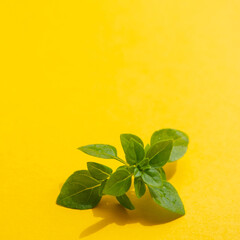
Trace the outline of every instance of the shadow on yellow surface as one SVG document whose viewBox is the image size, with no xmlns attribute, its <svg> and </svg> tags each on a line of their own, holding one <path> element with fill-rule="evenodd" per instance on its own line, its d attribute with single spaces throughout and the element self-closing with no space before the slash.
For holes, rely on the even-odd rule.
<svg viewBox="0 0 240 240">
<path fill-rule="evenodd" d="M 170 180 L 174 175 L 176 171 L 177 167 L 177 162 L 175 161 L 176 162 L 169 163 L 164 166 L 164 170 L 166 174 L 167 180 Z"/>
<path fill-rule="evenodd" d="M 92 210 L 94 216 L 103 219 L 88 227 L 80 233 L 80 238 L 86 237 L 99 231 L 105 227 L 109 225 L 114 223 L 120 226 L 123 226 L 127 224 L 139 223 L 145 226 L 150 226 L 154 225 L 163 224 L 174 220 L 180 217 L 179 215 L 173 213 L 166 210 L 158 205 L 152 200 L 150 195 L 148 191 L 146 193 L 141 199 L 137 199 L 137 198 L 133 190 L 129 190 L 131 191 L 127 194 L 135 206 L 135 210 L 131 211 L 127 210 L 120 205 L 114 197 L 110 196 L 104 196 L 98 206 Z M 169 163 L 165 169 L 168 180 L 173 176 L 176 170 L 176 162 L 170 164 Z"/>
</svg>

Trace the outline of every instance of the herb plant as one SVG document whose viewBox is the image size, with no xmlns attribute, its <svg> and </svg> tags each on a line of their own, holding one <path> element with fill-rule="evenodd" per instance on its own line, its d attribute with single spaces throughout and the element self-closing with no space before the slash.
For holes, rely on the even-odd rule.
<svg viewBox="0 0 240 240">
<path fill-rule="evenodd" d="M 66 207 L 76 209 L 90 209 L 96 207 L 103 195 L 110 195 L 115 196 L 119 203 L 127 209 L 133 210 L 134 206 L 126 194 L 130 187 L 134 177 L 134 185 L 136 196 L 140 199 L 145 193 L 147 187 L 153 200 L 163 208 L 181 215 L 185 214 L 184 206 L 176 190 L 167 180 L 163 167 L 166 163 L 175 161 L 182 157 L 186 152 L 189 140 L 187 135 L 179 130 L 171 129 L 163 129 L 153 133 L 150 143 L 145 146 L 140 138 L 132 134 L 121 134 L 120 139 L 125 155 L 126 161 L 118 157 L 116 148 L 110 145 L 100 144 L 89 145 L 77 148 L 87 154 L 96 157 L 107 159 L 115 159 L 124 165 L 117 168 L 115 172 L 107 166 L 93 162 L 88 162 L 87 165 L 88 170 L 82 170 L 74 172 L 65 182 L 57 199 L 57 204 Z"/>
</svg>

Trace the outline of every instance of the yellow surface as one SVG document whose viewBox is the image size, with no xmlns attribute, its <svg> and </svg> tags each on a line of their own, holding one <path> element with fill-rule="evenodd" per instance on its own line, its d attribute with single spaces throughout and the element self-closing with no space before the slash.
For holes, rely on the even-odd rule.
<svg viewBox="0 0 240 240">
<path fill-rule="evenodd" d="M 2 0 L 0 4 L 1 35 L 0 94 L 0 157 L 1 161 L 0 174 L 0 212 L 0 240 L 73 240 L 81 238 L 88 239 L 140 239 L 167 240 L 184 239 L 188 240 L 203 239 L 232 240 L 240 238 L 240 150 L 239 145 L 240 121 L 240 3 L 236 0 L 192 1 L 173 0 L 69 1 L 46 0 L 38 1 L 12 1 Z M 86 162 L 93 160 L 117 168 L 118 161 L 95 159 L 75 149 L 80 146 L 93 143 L 107 143 L 117 146 L 121 157 L 119 134 L 125 132 L 137 134 L 147 143 L 152 132 L 165 127 L 176 128 L 188 133 L 190 140 L 189 150 L 186 156 L 174 164 L 167 167 L 167 174 L 183 200 L 186 210 L 184 217 L 173 220 L 146 197 L 138 201 L 132 198 L 138 209 L 132 212 L 123 210 L 113 198 L 104 198 L 99 207 L 93 210 L 82 211 L 67 209 L 56 205 L 55 201 L 62 184 L 73 171 L 86 168 Z"/>
</svg>

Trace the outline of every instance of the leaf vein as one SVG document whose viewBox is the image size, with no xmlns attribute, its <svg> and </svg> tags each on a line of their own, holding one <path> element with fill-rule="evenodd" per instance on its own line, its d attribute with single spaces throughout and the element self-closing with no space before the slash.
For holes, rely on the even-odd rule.
<svg viewBox="0 0 240 240">
<path fill-rule="evenodd" d="M 72 197 L 82 192 L 89 190 L 91 190 L 101 185 L 102 184 L 97 184 L 99 185 L 92 186 L 94 187 L 86 188 L 75 193 L 65 197 L 66 198 L 62 198 L 61 201 L 66 199 L 70 197 Z"/>
<path fill-rule="evenodd" d="M 109 176 L 111 175 L 98 168 L 93 165 L 90 166 L 96 169 L 102 173 L 108 176 Z"/>
</svg>

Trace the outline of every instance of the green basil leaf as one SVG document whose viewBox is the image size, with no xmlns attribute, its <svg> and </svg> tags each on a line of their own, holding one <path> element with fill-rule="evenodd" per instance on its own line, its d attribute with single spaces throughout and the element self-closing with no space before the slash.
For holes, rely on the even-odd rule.
<svg viewBox="0 0 240 240">
<path fill-rule="evenodd" d="M 166 182 L 166 176 L 165 172 L 163 168 L 159 168 L 158 171 L 159 171 L 163 181 L 164 179 Z"/>
<path fill-rule="evenodd" d="M 128 166 L 127 168 L 130 173 L 133 174 L 134 172 L 135 166 Z"/>
<path fill-rule="evenodd" d="M 73 173 L 79 173 L 79 174 L 91 176 L 88 170 L 80 170 Z"/>
<path fill-rule="evenodd" d="M 147 154 L 147 153 L 150 148 L 150 144 L 147 144 L 145 147 L 144 152 L 145 150 L 145 154 Z"/>
<path fill-rule="evenodd" d="M 108 180 L 103 190 L 103 193 L 108 195 L 119 196 L 120 196 L 126 193 L 129 189 L 131 185 L 131 176 L 132 176 L 130 172 L 124 169 L 120 169 L 112 174 Z"/>
<path fill-rule="evenodd" d="M 109 178 L 112 172 L 112 169 L 104 165 L 98 163 L 92 162 L 88 162 L 87 165 L 89 172 L 91 175 L 93 177 L 98 180 L 104 180 L 108 178 L 108 176 Z"/>
<path fill-rule="evenodd" d="M 121 166 L 116 169 L 116 171 L 121 170 L 125 170 L 132 174 L 133 174 L 135 167 L 133 166 L 129 166 L 123 165 L 125 166 Z"/>
<path fill-rule="evenodd" d="M 128 172 L 128 166 L 124 165 L 123 166 L 119 166 L 116 170 L 116 171 L 121 170 L 127 170 Z"/>
<path fill-rule="evenodd" d="M 87 154 L 93 156 L 106 159 L 116 159 L 117 155 L 117 151 L 116 148 L 110 145 L 100 144 L 93 144 L 91 145 L 83 146 L 78 148 L 78 149 Z"/>
<path fill-rule="evenodd" d="M 184 133 L 178 130 L 172 129 L 164 129 L 154 132 L 151 138 L 151 145 L 153 145 L 160 141 L 171 140 L 173 141 L 173 147 L 169 161 L 172 162 L 177 160 L 183 156 L 186 153 L 189 141 L 188 136 Z"/>
<path fill-rule="evenodd" d="M 142 161 L 137 164 L 138 167 L 143 170 L 150 167 L 149 164 L 149 159 L 148 158 L 144 158 Z"/>
<path fill-rule="evenodd" d="M 173 144 L 172 140 L 166 140 L 168 141 L 164 141 L 158 142 L 151 146 L 147 154 L 147 156 L 149 159 L 149 164 L 153 167 L 157 168 L 161 167 L 167 163 L 170 157 L 172 149 Z"/>
<path fill-rule="evenodd" d="M 116 197 L 116 198 L 119 202 L 121 205 L 130 210 L 134 210 L 135 208 L 126 194 L 123 195 L 119 196 Z"/>
<path fill-rule="evenodd" d="M 156 188 L 149 186 L 149 190 L 151 195 L 155 202 L 164 208 L 175 213 L 182 215 L 186 214 L 185 213 L 184 207 L 182 202 L 175 188 L 169 183 L 165 181 L 163 183 L 163 187 L 159 188 Z"/>
<path fill-rule="evenodd" d="M 134 135 L 130 134 L 121 134 L 120 137 L 121 142 L 123 149 L 124 150 L 126 159 L 129 164 L 132 165 L 136 164 L 136 163 L 141 161 L 144 158 L 145 154 L 142 141 L 141 140 L 141 139 Z"/>
<path fill-rule="evenodd" d="M 140 177 L 142 174 L 142 172 L 136 167 L 134 170 L 134 175 L 135 179 L 136 177 Z"/>
<path fill-rule="evenodd" d="M 146 190 L 145 184 L 144 183 L 141 177 L 136 177 L 134 180 L 134 184 L 135 192 L 137 197 L 140 198 L 145 194 Z"/>
<path fill-rule="evenodd" d="M 123 140 L 131 141 L 130 140 L 130 139 L 134 139 L 136 141 L 141 145 L 144 147 L 144 143 L 143 142 L 138 136 L 131 134 L 122 134 L 121 133 L 120 138 L 122 145 L 123 149 L 126 149 L 124 148 L 128 146 L 125 145 L 125 141 L 123 144 L 122 141 Z"/>
<path fill-rule="evenodd" d="M 126 159 L 129 163 L 130 164 L 132 163 L 133 166 L 133 163 L 131 162 L 137 163 L 143 160 L 144 156 L 145 156 L 145 152 L 143 146 L 140 144 L 134 139 L 130 139 L 130 144 L 128 149 L 128 153 L 131 152 L 133 153 L 130 156 L 126 155 Z"/>
<path fill-rule="evenodd" d="M 107 180 L 106 178 L 105 180 L 103 180 L 99 189 L 99 194 L 100 196 L 104 195 L 103 192 L 103 190 L 106 184 Z"/>
<path fill-rule="evenodd" d="M 72 174 L 66 181 L 62 187 L 61 191 L 57 199 L 57 204 L 66 207 L 76 209 L 87 209 L 94 208 L 99 202 L 101 198 L 101 196 L 99 196 L 99 190 L 101 183 L 97 180 L 90 176 L 89 172 L 88 171 L 82 170 L 84 171 L 78 171 Z"/>
<path fill-rule="evenodd" d="M 142 174 L 142 178 L 145 183 L 150 186 L 157 187 L 161 187 L 163 183 L 162 184 L 162 179 L 160 174 L 158 170 L 153 168 L 148 169 L 144 170 Z"/>
</svg>

